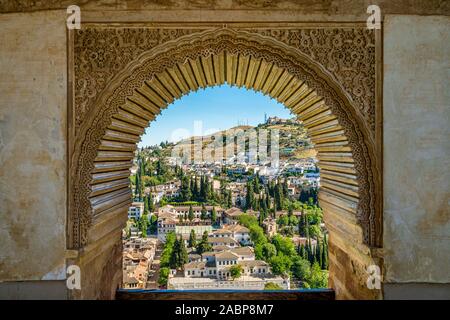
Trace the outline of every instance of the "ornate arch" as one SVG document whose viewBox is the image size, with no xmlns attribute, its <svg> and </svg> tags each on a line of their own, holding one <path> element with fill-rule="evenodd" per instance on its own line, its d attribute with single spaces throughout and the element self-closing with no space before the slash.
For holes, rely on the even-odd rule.
<svg viewBox="0 0 450 320">
<path fill-rule="evenodd" d="M 285 104 L 305 122 L 305 126 L 314 132 L 312 139 L 318 150 L 319 160 L 326 163 L 329 170 L 322 192 L 327 192 L 355 206 L 357 219 L 363 230 L 364 243 L 370 246 L 376 246 L 381 232 L 376 209 L 376 196 L 377 180 L 374 145 L 371 137 L 370 126 L 351 96 L 326 68 L 295 48 L 269 36 L 223 28 L 192 33 L 156 46 L 142 54 L 119 72 L 114 77 L 96 97 L 86 117 L 79 127 L 71 161 L 72 191 L 70 198 L 69 223 L 69 248 L 80 248 L 88 243 L 87 233 L 94 217 L 114 207 L 127 206 L 130 201 L 126 171 L 130 167 L 136 140 L 156 114 L 174 99 L 198 88 L 224 83 L 251 88 L 265 93 Z M 257 80 L 261 73 L 265 78 Z"/>
</svg>

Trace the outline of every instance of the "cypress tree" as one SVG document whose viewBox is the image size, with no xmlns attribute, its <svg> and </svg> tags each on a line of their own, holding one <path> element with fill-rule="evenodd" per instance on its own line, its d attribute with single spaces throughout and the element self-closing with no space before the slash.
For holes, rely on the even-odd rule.
<svg viewBox="0 0 450 320">
<path fill-rule="evenodd" d="M 220 190 L 221 198 L 225 201 L 227 196 L 226 187 L 225 183 L 223 179 L 221 179 L 220 182 Z"/>
<path fill-rule="evenodd" d="M 195 184 L 195 180 L 196 179 L 192 178 L 190 180 L 190 189 L 192 193 L 192 199 L 195 200 L 196 200 Z"/>
<path fill-rule="evenodd" d="M 300 217 L 298 227 L 298 231 L 300 236 L 303 237 L 304 235 L 304 215 L 303 213 Z"/>
<path fill-rule="evenodd" d="M 154 205 L 152 192 L 150 190 L 149 196 L 147 198 L 148 205 L 148 209 L 151 213 L 152 212 L 155 210 L 155 205 Z"/>
<path fill-rule="evenodd" d="M 309 238 L 308 239 L 308 241 L 310 241 L 309 230 L 309 222 L 308 215 L 306 212 L 305 217 L 305 237 Z"/>
<path fill-rule="evenodd" d="M 246 201 L 246 209 L 251 209 L 253 204 L 253 197 L 254 195 L 253 190 L 253 186 L 251 182 L 247 182 L 247 186 Z"/>
<path fill-rule="evenodd" d="M 214 191 L 213 184 L 209 179 L 207 176 L 206 181 L 207 197 L 207 201 L 214 199 Z"/>
<path fill-rule="evenodd" d="M 136 172 L 135 181 L 135 188 L 134 193 L 135 199 L 137 199 L 139 192 L 139 177 L 138 172 Z"/>
<path fill-rule="evenodd" d="M 271 200 L 270 195 L 268 189 L 266 189 L 266 198 L 265 196 L 266 202 L 266 208 L 268 212 L 270 209 L 271 204 Z"/>
<path fill-rule="evenodd" d="M 259 210 L 258 202 L 257 198 L 253 198 L 253 202 L 251 208 L 254 210 Z"/>
<path fill-rule="evenodd" d="M 179 253 L 181 248 L 180 245 L 180 241 L 176 237 L 173 247 L 169 261 L 169 265 L 171 269 L 177 269 L 177 268 L 179 264 Z"/>
<path fill-rule="evenodd" d="M 290 203 L 288 209 L 288 217 L 290 218 L 293 214 L 293 207 L 292 203 Z"/>
<path fill-rule="evenodd" d="M 278 183 L 275 187 L 274 205 L 274 207 L 275 211 L 282 210 L 282 201 L 283 203 L 282 194 L 282 187 Z"/>
<path fill-rule="evenodd" d="M 289 193 L 287 181 L 287 180 L 285 177 L 282 187 L 283 196 L 286 198 L 288 197 Z"/>
<path fill-rule="evenodd" d="M 307 260 L 308 259 L 307 252 L 304 245 L 302 243 L 299 247 L 299 256 L 302 257 L 302 258 Z"/>
<path fill-rule="evenodd" d="M 217 219 L 217 215 L 215 207 L 213 206 L 211 214 L 211 222 L 214 223 L 215 223 Z"/>
<path fill-rule="evenodd" d="M 260 197 L 259 202 L 259 210 L 261 211 L 265 211 L 267 209 L 266 204 L 265 196 L 264 194 Z"/>
<path fill-rule="evenodd" d="M 319 266 L 322 266 L 322 245 L 319 240 L 318 238 L 316 248 L 316 255 L 315 259 L 319 264 Z"/>
<path fill-rule="evenodd" d="M 195 217 L 194 214 L 192 205 L 190 205 L 189 209 L 188 218 L 191 222 L 194 218 Z"/>
<path fill-rule="evenodd" d="M 211 245 L 208 242 L 208 233 L 209 232 L 205 231 L 202 236 L 202 240 L 201 241 L 197 246 L 197 253 L 201 255 L 202 254 L 207 251 L 211 249 Z"/>
<path fill-rule="evenodd" d="M 311 248 L 310 241 L 307 241 L 306 244 L 305 251 L 306 255 L 306 259 L 311 263 Z"/>
<path fill-rule="evenodd" d="M 194 183 L 192 193 L 193 191 L 193 195 L 194 199 L 198 201 L 199 199 L 199 193 L 198 178 L 196 175 L 194 180 L 193 178 Z"/>
<path fill-rule="evenodd" d="M 142 237 L 145 238 L 147 237 L 148 221 L 148 216 L 145 214 L 144 214 L 139 221 L 138 225 L 139 225 L 140 230 L 142 233 Z"/>
<path fill-rule="evenodd" d="M 194 229 L 191 229 L 188 245 L 189 247 L 194 248 L 196 245 L 196 237 Z"/>
<path fill-rule="evenodd" d="M 254 184 L 254 188 L 255 192 L 259 192 L 260 188 L 259 179 L 260 181 L 259 177 L 259 173 L 256 173 L 256 175 L 254 179 L 253 178 Z"/>
<path fill-rule="evenodd" d="M 189 177 L 185 176 L 184 176 L 181 181 L 180 196 L 182 201 L 190 201 L 192 198 L 192 193 L 190 187 L 190 181 Z"/>
<path fill-rule="evenodd" d="M 148 201 L 148 197 L 146 196 L 144 196 L 144 215 L 147 215 L 149 212 Z"/>
<path fill-rule="evenodd" d="M 200 216 L 202 220 L 206 220 L 207 218 L 207 211 L 204 204 L 202 204 L 201 215 L 202 216 Z"/>
<path fill-rule="evenodd" d="M 328 244 L 326 240 L 326 234 L 324 237 L 322 253 L 322 269 L 324 270 L 328 269 Z"/>
<path fill-rule="evenodd" d="M 231 190 L 228 190 L 227 203 L 227 207 L 230 208 L 233 206 L 232 201 L 232 194 Z"/>
<path fill-rule="evenodd" d="M 205 187 L 206 187 L 205 183 L 205 179 L 203 175 L 202 175 L 200 179 L 200 198 L 202 201 L 206 201 L 207 196 L 206 194 L 207 192 Z"/>
<path fill-rule="evenodd" d="M 188 254 L 185 245 L 185 243 L 181 236 L 180 237 L 179 244 L 179 248 L 178 267 L 182 268 L 184 271 L 184 264 L 188 263 Z"/>
</svg>

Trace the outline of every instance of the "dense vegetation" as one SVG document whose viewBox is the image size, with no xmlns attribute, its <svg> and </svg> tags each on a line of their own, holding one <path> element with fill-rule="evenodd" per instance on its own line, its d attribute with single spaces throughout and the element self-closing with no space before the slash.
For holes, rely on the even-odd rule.
<svg viewBox="0 0 450 320">
<path fill-rule="evenodd" d="M 260 259 L 269 263 L 274 274 L 283 275 L 288 275 L 300 280 L 304 288 L 318 288 L 327 287 L 328 273 L 328 245 L 326 235 L 321 242 L 319 237 L 315 246 L 311 245 L 311 239 L 309 235 L 309 227 L 314 226 L 313 221 L 318 218 L 318 211 L 315 209 L 308 213 L 304 214 L 305 219 L 301 219 L 299 223 L 299 228 L 302 228 L 306 234 L 307 240 L 306 246 L 301 245 L 296 248 L 291 238 L 277 234 L 270 239 L 266 236 L 256 217 L 249 215 L 242 215 L 240 218 L 240 223 L 250 229 L 250 236 L 254 246 L 256 259 Z M 303 221 L 311 221 L 311 226 L 309 223 Z"/>
</svg>

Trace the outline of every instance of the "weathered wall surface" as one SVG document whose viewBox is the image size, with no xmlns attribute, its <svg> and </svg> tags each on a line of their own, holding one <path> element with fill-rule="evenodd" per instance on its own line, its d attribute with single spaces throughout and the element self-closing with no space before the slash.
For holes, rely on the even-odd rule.
<svg viewBox="0 0 450 320">
<path fill-rule="evenodd" d="M 66 239 L 65 234 L 66 212 L 66 112 L 67 108 L 66 95 L 66 46 L 65 11 L 0 15 L 0 194 L 0 281 L 25 280 L 52 280 L 65 278 L 65 253 Z"/>
<path fill-rule="evenodd" d="M 329 0 L 325 1 L 321 0 L 227 0 L 153 0 L 149 1 L 123 0 L 106 1 L 90 0 L 59 0 L 45 1 L 23 0 L 1 0 L 0 5 L 0 12 L 34 11 L 56 9 L 64 9 L 70 5 L 78 5 L 85 12 L 103 11 L 103 16 L 108 19 L 114 11 L 129 11 L 126 19 L 133 19 L 140 15 L 141 11 L 154 12 L 158 20 L 173 19 L 180 22 L 180 17 L 185 21 L 189 20 L 200 21 L 207 16 L 216 15 L 216 21 L 242 19 L 243 16 L 249 16 L 255 21 L 267 20 L 272 21 L 278 20 L 282 17 L 297 17 L 297 21 L 327 21 L 338 20 L 342 21 L 367 20 L 366 8 L 373 4 L 380 6 L 382 15 L 387 14 L 441 14 L 450 12 L 450 5 L 448 1 L 438 0 L 417 1 L 413 0 Z M 123 12 L 115 17 L 123 18 Z"/>
<path fill-rule="evenodd" d="M 450 42 L 449 36 L 450 22 L 449 17 L 435 16 L 424 17 L 416 16 L 387 16 L 385 20 L 384 39 L 384 197 L 384 236 L 385 270 L 384 280 L 388 283 L 446 283 L 450 284 L 450 221 L 449 200 L 450 137 L 449 120 L 450 111 L 449 72 Z"/>
</svg>

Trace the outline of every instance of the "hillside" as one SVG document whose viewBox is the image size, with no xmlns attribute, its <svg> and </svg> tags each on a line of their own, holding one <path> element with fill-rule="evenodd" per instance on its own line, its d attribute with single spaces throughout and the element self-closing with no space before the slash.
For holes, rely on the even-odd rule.
<svg viewBox="0 0 450 320">
<path fill-rule="evenodd" d="M 202 151 L 213 142 L 216 150 L 220 151 L 220 148 L 225 148 L 229 147 L 225 138 L 221 141 L 214 141 L 214 136 L 220 135 L 224 137 L 228 134 L 241 130 L 245 132 L 255 128 L 257 132 L 264 129 L 273 132 L 272 130 L 278 130 L 279 134 L 279 142 L 280 158 L 284 160 L 289 159 L 298 159 L 310 157 L 315 157 L 316 153 L 312 146 L 305 129 L 301 122 L 283 119 L 277 119 L 280 121 L 273 121 L 260 124 L 255 127 L 251 126 L 238 126 L 217 132 L 211 135 L 199 136 L 194 136 L 180 141 L 176 143 L 164 143 L 159 146 L 162 148 L 149 148 L 149 151 L 155 156 L 161 155 L 164 156 L 170 156 L 174 147 L 186 149 L 187 145 L 191 145 L 191 151 L 194 145 L 198 140 L 202 141 Z M 193 151 L 191 155 L 193 158 Z"/>
</svg>

